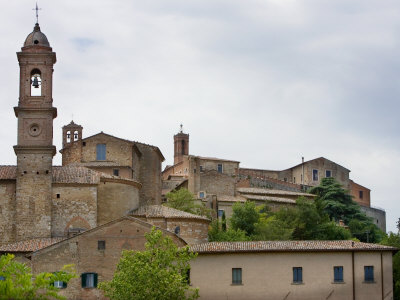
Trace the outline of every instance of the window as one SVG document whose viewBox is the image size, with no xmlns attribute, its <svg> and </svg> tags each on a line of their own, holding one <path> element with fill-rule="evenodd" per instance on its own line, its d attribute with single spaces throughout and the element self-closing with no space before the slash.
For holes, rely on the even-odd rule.
<svg viewBox="0 0 400 300">
<path fill-rule="evenodd" d="M 199 198 L 204 198 L 205 197 L 205 193 L 202 191 L 200 192 L 199 193 Z"/>
<path fill-rule="evenodd" d="M 179 235 L 180 233 L 180 226 L 176 226 L 174 231 L 176 235 Z"/>
<path fill-rule="evenodd" d="M 81 276 L 81 284 L 83 288 L 96 288 L 97 286 L 98 274 L 96 273 L 82 273 Z"/>
<path fill-rule="evenodd" d="M 218 173 L 222 173 L 223 171 L 223 165 L 222 164 L 218 164 L 217 167 L 217 169 Z"/>
<path fill-rule="evenodd" d="M 196 173 L 196 168 L 194 168 L 193 171 L 193 173 Z"/>
<path fill-rule="evenodd" d="M 331 174 L 331 170 L 326 170 L 326 174 L 325 175 L 327 176 L 324 176 L 328 178 L 332 176 Z"/>
<path fill-rule="evenodd" d="M 113 169 L 113 175 L 115 176 L 119 176 L 119 169 Z"/>
<path fill-rule="evenodd" d="M 218 217 L 222 217 L 222 216 L 224 212 L 224 210 L 218 210 Z"/>
<path fill-rule="evenodd" d="M 359 191 L 359 198 L 362 199 L 363 199 L 363 191 Z"/>
<path fill-rule="evenodd" d="M 242 284 L 242 268 L 232 268 L 232 284 Z"/>
<path fill-rule="evenodd" d="M 316 169 L 312 170 L 312 175 L 313 181 L 318 181 L 318 170 L 314 170 Z"/>
<path fill-rule="evenodd" d="M 296 177 L 293 177 L 293 183 L 296 183 Z"/>
<path fill-rule="evenodd" d="M 41 71 L 38 69 L 33 69 L 31 72 L 31 96 L 42 96 L 42 88 Z"/>
<path fill-rule="evenodd" d="M 285 176 L 284 181 L 285 182 L 287 182 L 287 178 Z"/>
<path fill-rule="evenodd" d="M 105 246 L 106 242 L 103 240 L 99 241 L 98 242 L 98 250 L 105 250 L 106 244 Z"/>
<path fill-rule="evenodd" d="M 188 269 L 185 275 L 185 280 L 188 285 L 190 285 L 190 269 Z"/>
<path fill-rule="evenodd" d="M 200 165 L 200 172 L 204 172 L 204 167 Z"/>
<path fill-rule="evenodd" d="M 96 160 L 106 160 L 106 144 L 97 144 L 96 147 Z"/>
<path fill-rule="evenodd" d="M 302 283 L 302 267 L 293 267 L 293 283 Z"/>
<path fill-rule="evenodd" d="M 334 266 L 334 282 L 343 282 L 343 266 Z"/>
<path fill-rule="evenodd" d="M 61 198 L 60 197 L 60 194 L 56 194 L 57 199 Z"/>
<path fill-rule="evenodd" d="M 62 281 L 54 281 L 53 284 L 53 286 L 57 288 L 62 289 L 67 287 L 67 283 Z"/>
<path fill-rule="evenodd" d="M 374 282 L 374 267 L 372 266 L 364 266 L 364 281 L 367 282 Z"/>
</svg>

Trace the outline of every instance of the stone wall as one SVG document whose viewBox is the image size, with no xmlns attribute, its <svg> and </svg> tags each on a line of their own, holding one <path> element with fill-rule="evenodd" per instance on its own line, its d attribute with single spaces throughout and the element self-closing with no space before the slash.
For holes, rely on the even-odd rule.
<svg viewBox="0 0 400 300">
<path fill-rule="evenodd" d="M 105 182 L 100 183 L 98 187 L 97 208 L 98 206 L 97 220 L 97 224 L 101 225 L 126 215 L 130 210 L 135 209 L 139 207 L 139 187 L 128 184 L 115 182 Z"/>
<path fill-rule="evenodd" d="M 377 208 L 360 205 L 361 210 L 368 216 L 372 218 L 373 219 L 373 223 L 379 227 L 383 232 L 386 232 L 386 214 L 385 210 Z"/>
<path fill-rule="evenodd" d="M 62 165 L 64 166 L 73 163 L 80 163 L 82 159 L 82 142 L 83 141 L 79 140 L 78 141 L 70 142 L 65 148 L 60 151 L 62 154 Z"/>
<path fill-rule="evenodd" d="M 98 288 L 82 288 L 80 274 L 87 272 L 93 272 L 98 274 L 98 282 L 112 279 L 117 264 L 123 249 L 132 250 L 144 250 L 145 239 L 144 234 L 151 230 L 151 225 L 138 221 L 132 221 L 133 217 L 121 220 L 115 221 L 99 227 L 95 229 L 76 236 L 32 254 L 32 263 L 33 273 L 45 272 L 55 272 L 60 270 L 66 264 L 74 264 L 77 272 L 78 278 L 72 279 L 68 284 L 68 288 L 61 290 L 61 294 L 68 297 L 68 299 L 106 299 Z M 168 234 L 178 246 L 185 246 L 184 242 L 173 234 Z M 105 250 L 98 250 L 98 241 L 105 241 Z"/>
<path fill-rule="evenodd" d="M 162 161 L 158 153 L 154 148 L 154 147 L 142 144 L 136 144 L 142 154 L 139 161 L 140 168 L 139 173 L 139 180 L 142 185 L 139 195 L 140 199 L 140 206 L 149 205 L 156 205 L 161 204 L 161 191 L 162 187 L 161 176 L 161 165 Z"/>
<path fill-rule="evenodd" d="M 87 230 L 97 226 L 97 186 L 93 185 L 53 184 L 52 197 L 52 213 L 51 232 L 53 237 L 68 236 L 68 230 L 74 228 L 79 228 Z"/>
<path fill-rule="evenodd" d="M 16 229 L 15 218 L 15 213 L 16 209 L 15 204 L 15 196 L 16 184 L 15 180 L 2 180 L 0 183 L 0 231 L 1 233 L 0 244 L 5 243 L 14 242 L 15 240 Z"/>
<path fill-rule="evenodd" d="M 211 171 L 207 171 L 200 174 L 200 186 L 198 192 L 203 191 L 207 194 L 224 195 L 235 196 L 235 188 L 236 178 L 233 176 L 219 173 L 214 170 Z"/>
</svg>

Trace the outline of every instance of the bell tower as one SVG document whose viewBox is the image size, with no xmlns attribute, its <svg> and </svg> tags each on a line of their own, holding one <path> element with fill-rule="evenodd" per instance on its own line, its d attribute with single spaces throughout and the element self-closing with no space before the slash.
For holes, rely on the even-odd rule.
<svg viewBox="0 0 400 300">
<path fill-rule="evenodd" d="M 180 132 L 174 135 L 174 164 L 176 164 L 182 161 L 183 161 L 183 157 L 188 155 L 189 153 L 189 134 L 184 133 L 183 130 L 183 126 L 181 123 L 180 128 Z"/>
<path fill-rule="evenodd" d="M 52 188 L 52 160 L 57 148 L 53 145 L 53 120 L 57 115 L 57 110 L 52 104 L 52 88 L 53 66 L 56 62 L 56 55 L 52 50 L 46 36 L 41 31 L 38 23 L 36 23 L 33 32 L 28 35 L 22 48 L 17 54 L 20 70 L 19 99 L 18 106 L 13 108 L 18 121 L 17 144 L 14 148 L 17 158 L 16 195 L 16 240 L 51 236 L 51 210 Z"/>
</svg>

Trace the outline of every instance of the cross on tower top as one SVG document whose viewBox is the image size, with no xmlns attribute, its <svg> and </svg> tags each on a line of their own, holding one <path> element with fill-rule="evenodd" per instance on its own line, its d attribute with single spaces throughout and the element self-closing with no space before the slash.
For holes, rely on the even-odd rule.
<svg viewBox="0 0 400 300">
<path fill-rule="evenodd" d="M 36 23 L 38 24 L 38 11 L 42 9 L 37 7 L 39 6 L 38 5 L 36 1 L 36 7 L 31 10 L 35 10 L 36 12 L 36 19 L 37 19 Z"/>
</svg>

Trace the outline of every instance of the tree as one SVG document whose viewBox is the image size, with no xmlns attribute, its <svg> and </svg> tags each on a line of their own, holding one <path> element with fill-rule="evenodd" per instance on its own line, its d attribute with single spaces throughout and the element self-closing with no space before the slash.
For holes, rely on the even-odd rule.
<svg viewBox="0 0 400 300">
<path fill-rule="evenodd" d="M 219 241 L 217 242 L 224 241 L 246 241 L 250 240 L 246 235 L 244 231 L 239 229 L 235 230 L 231 228 L 227 228 L 226 230 L 223 230 L 222 226 L 220 226 L 218 219 L 216 219 L 211 223 L 210 228 L 208 234 L 209 240 L 210 242 Z"/>
<path fill-rule="evenodd" d="M 197 256 L 196 254 L 189 251 L 189 247 L 178 248 L 174 243 L 170 237 L 165 237 L 160 230 L 156 230 L 154 226 L 150 233 L 146 234 L 145 250 L 141 251 L 137 251 L 127 250 L 123 251 L 112 280 L 107 282 L 103 282 L 99 284 L 99 288 L 103 290 L 106 296 L 112 299 L 127 300 L 133 299 L 137 300 L 158 299 L 196 299 L 200 296 L 198 289 L 190 288 L 187 277 L 190 268 L 189 261 Z"/>
<path fill-rule="evenodd" d="M 163 205 L 173 208 L 197 215 L 201 215 L 211 217 L 211 211 L 205 207 L 202 203 L 197 203 L 195 197 L 190 191 L 185 188 L 181 188 L 181 189 L 170 192 L 166 194 L 167 202 Z"/>
<path fill-rule="evenodd" d="M 400 252 L 397 252 L 393 257 L 393 279 L 394 295 L 394 299 L 396 300 L 400 300 Z M 385 236 L 382 241 L 381 244 L 398 248 L 400 248 L 400 233 L 395 234 L 395 233 L 390 232 L 389 235 Z"/>
<path fill-rule="evenodd" d="M 232 207 L 233 213 L 230 219 L 230 223 L 232 227 L 232 229 L 237 230 L 239 229 L 244 231 L 247 236 L 251 236 L 255 232 L 256 224 L 259 220 L 260 216 L 259 212 L 257 211 L 255 203 L 250 201 L 246 201 L 245 203 L 236 202 Z"/>
<path fill-rule="evenodd" d="M 0 300 L 13 299 L 26 299 L 30 300 L 37 299 L 65 299 L 65 297 L 58 295 L 59 289 L 54 286 L 54 282 L 59 281 L 68 283 L 70 279 L 76 277 L 75 271 L 72 265 L 65 265 L 60 272 L 52 273 L 44 272 L 33 276 L 30 268 L 24 264 L 14 260 L 14 255 L 10 254 L 0 256 Z"/>
<path fill-rule="evenodd" d="M 328 215 L 331 220 L 336 221 L 343 220 L 346 225 L 348 225 L 353 236 L 364 242 L 379 242 L 385 234 L 372 222 L 372 219 L 366 216 L 361 210 L 359 205 L 352 200 L 352 196 L 333 178 L 323 178 L 320 185 L 309 190 L 310 193 L 317 195 L 315 201 Z"/>
</svg>

